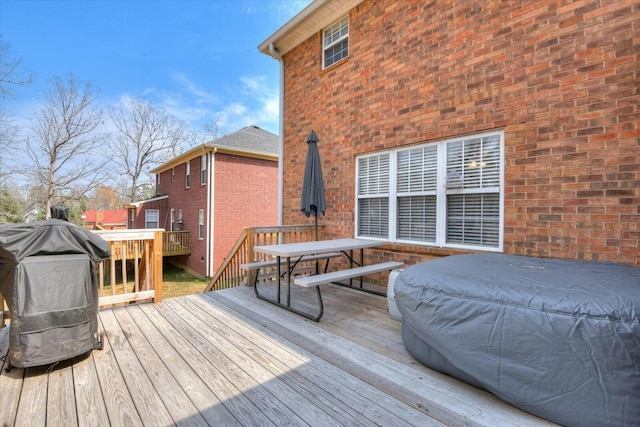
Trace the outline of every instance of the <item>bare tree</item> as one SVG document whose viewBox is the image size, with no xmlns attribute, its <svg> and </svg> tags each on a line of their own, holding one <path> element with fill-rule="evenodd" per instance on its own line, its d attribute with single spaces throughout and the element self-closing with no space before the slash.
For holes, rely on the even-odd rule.
<svg viewBox="0 0 640 427">
<path fill-rule="evenodd" d="M 12 51 L 9 44 L 5 39 L 4 35 L 0 33 L 0 100 L 5 100 L 15 96 L 15 89 L 31 82 L 31 76 L 22 65 L 22 60 L 16 57 Z M 17 126 L 11 122 L 4 105 L 4 102 L 0 102 L 0 185 L 4 186 L 6 183 L 6 178 L 14 172 L 8 166 L 9 155 L 14 154 L 13 143 L 19 130 Z"/>
<path fill-rule="evenodd" d="M 201 137 L 204 143 L 214 140 L 218 138 L 223 134 L 224 134 L 224 130 L 220 126 L 216 119 L 212 124 L 206 123 L 203 126 L 203 130 L 201 133 Z"/>
<path fill-rule="evenodd" d="M 124 101 L 116 107 L 110 108 L 109 112 L 112 120 L 118 131 L 111 139 L 111 145 L 114 156 L 114 161 L 126 176 L 128 180 L 128 192 L 127 197 L 131 203 L 138 199 L 142 187 L 147 183 L 142 175 L 152 167 L 157 166 L 175 156 L 194 138 L 193 132 L 182 122 L 176 120 L 167 114 L 165 110 L 142 98 L 132 98 Z"/>
<path fill-rule="evenodd" d="M 102 120 L 102 111 L 95 106 L 96 95 L 89 83 L 80 84 L 72 75 L 65 80 L 56 77 L 45 92 L 45 101 L 36 113 L 31 135 L 27 140 L 27 153 L 35 165 L 31 171 L 35 181 L 41 184 L 45 191 L 44 197 L 46 218 L 50 218 L 50 209 L 54 201 L 58 203 L 68 200 L 78 200 L 103 180 L 102 168 L 107 160 L 104 155 L 105 150 L 100 147 L 102 141 L 96 131 Z"/>
<path fill-rule="evenodd" d="M 9 43 L 5 41 L 3 34 L 0 34 L 0 98 L 9 98 L 13 93 L 13 89 L 17 86 L 23 86 L 31 82 L 31 75 L 23 68 L 21 59 L 15 57 L 12 51 L 11 51 Z"/>
</svg>

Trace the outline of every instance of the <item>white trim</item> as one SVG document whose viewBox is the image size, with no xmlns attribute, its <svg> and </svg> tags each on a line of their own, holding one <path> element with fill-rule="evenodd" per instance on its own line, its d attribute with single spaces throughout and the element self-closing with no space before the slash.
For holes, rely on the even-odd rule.
<svg viewBox="0 0 640 427">
<path fill-rule="evenodd" d="M 258 46 L 260 51 L 277 59 L 273 54 L 270 48 L 271 44 L 277 47 L 280 55 L 284 55 L 309 38 L 341 17 L 347 14 L 365 0 L 314 0 L 299 13 L 281 27 Z"/>
<path fill-rule="evenodd" d="M 269 48 L 271 53 L 278 61 L 280 65 L 280 70 L 279 75 L 280 79 L 279 108 L 279 131 L 278 164 L 278 206 L 277 210 L 278 214 L 277 225 L 281 227 L 283 220 L 284 182 L 283 184 L 284 176 L 283 168 L 284 152 L 284 100 L 285 90 L 284 59 L 278 52 L 272 42 Z"/>
<path fill-rule="evenodd" d="M 120 241 L 143 240 L 149 240 L 154 238 L 154 232 L 163 232 L 166 230 L 162 228 L 156 229 L 144 229 L 122 230 L 107 230 L 103 231 L 93 230 L 91 232 L 100 236 L 106 240 Z"/>
<path fill-rule="evenodd" d="M 135 206 L 137 208 L 146 203 L 166 199 L 168 198 L 168 195 L 161 195 L 163 196 L 158 196 L 153 198 L 135 202 L 130 203 L 131 206 Z"/>
</svg>

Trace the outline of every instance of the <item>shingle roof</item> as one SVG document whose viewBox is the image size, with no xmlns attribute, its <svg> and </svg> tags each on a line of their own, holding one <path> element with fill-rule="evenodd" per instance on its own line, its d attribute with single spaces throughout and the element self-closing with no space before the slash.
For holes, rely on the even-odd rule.
<svg viewBox="0 0 640 427">
<path fill-rule="evenodd" d="M 246 150 L 259 153 L 273 154 L 278 155 L 278 136 L 270 132 L 253 125 L 241 129 L 237 131 L 223 136 L 214 140 L 207 142 L 206 145 L 218 147 L 232 148 L 242 150 Z"/>
<path fill-rule="evenodd" d="M 195 147 L 190 150 L 151 170 L 151 173 L 157 174 L 197 156 L 202 155 L 205 151 L 224 152 L 231 154 L 250 157 L 254 157 L 277 161 L 279 153 L 279 139 L 277 135 L 253 125 L 251 125 L 234 132 Z"/>
</svg>

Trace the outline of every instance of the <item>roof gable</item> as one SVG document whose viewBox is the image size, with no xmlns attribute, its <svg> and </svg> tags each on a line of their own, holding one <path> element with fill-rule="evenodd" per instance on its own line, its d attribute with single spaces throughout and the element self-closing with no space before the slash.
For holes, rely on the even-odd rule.
<svg viewBox="0 0 640 427">
<path fill-rule="evenodd" d="M 253 125 L 251 125 L 229 134 L 223 136 L 196 147 L 149 171 L 156 174 L 160 173 L 203 154 L 210 152 L 217 152 L 239 156 L 260 158 L 270 160 L 277 161 L 279 150 L 279 139 L 277 135 Z"/>
<path fill-rule="evenodd" d="M 271 56 L 270 47 L 272 43 L 277 49 L 279 54 L 283 55 L 297 46 L 319 31 L 324 29 L 345 15 L 364 0 L 315 0 L 258 46 L 259 51 Z"/>
</svg>

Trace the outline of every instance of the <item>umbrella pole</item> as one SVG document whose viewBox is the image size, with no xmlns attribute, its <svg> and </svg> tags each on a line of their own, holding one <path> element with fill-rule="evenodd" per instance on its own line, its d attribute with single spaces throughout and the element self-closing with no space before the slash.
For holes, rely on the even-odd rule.
<svg viewBox="0 0 640 427">
<path fill-rule="evenodd" d="M 314 209 L 315 217 L 315 236 L 317 242 L 319 240 L 318 225 L 318 215 L 317 208 Z M 319 274 L 319 260 L 316 260 L 316 274 Z"/>
</svg>

